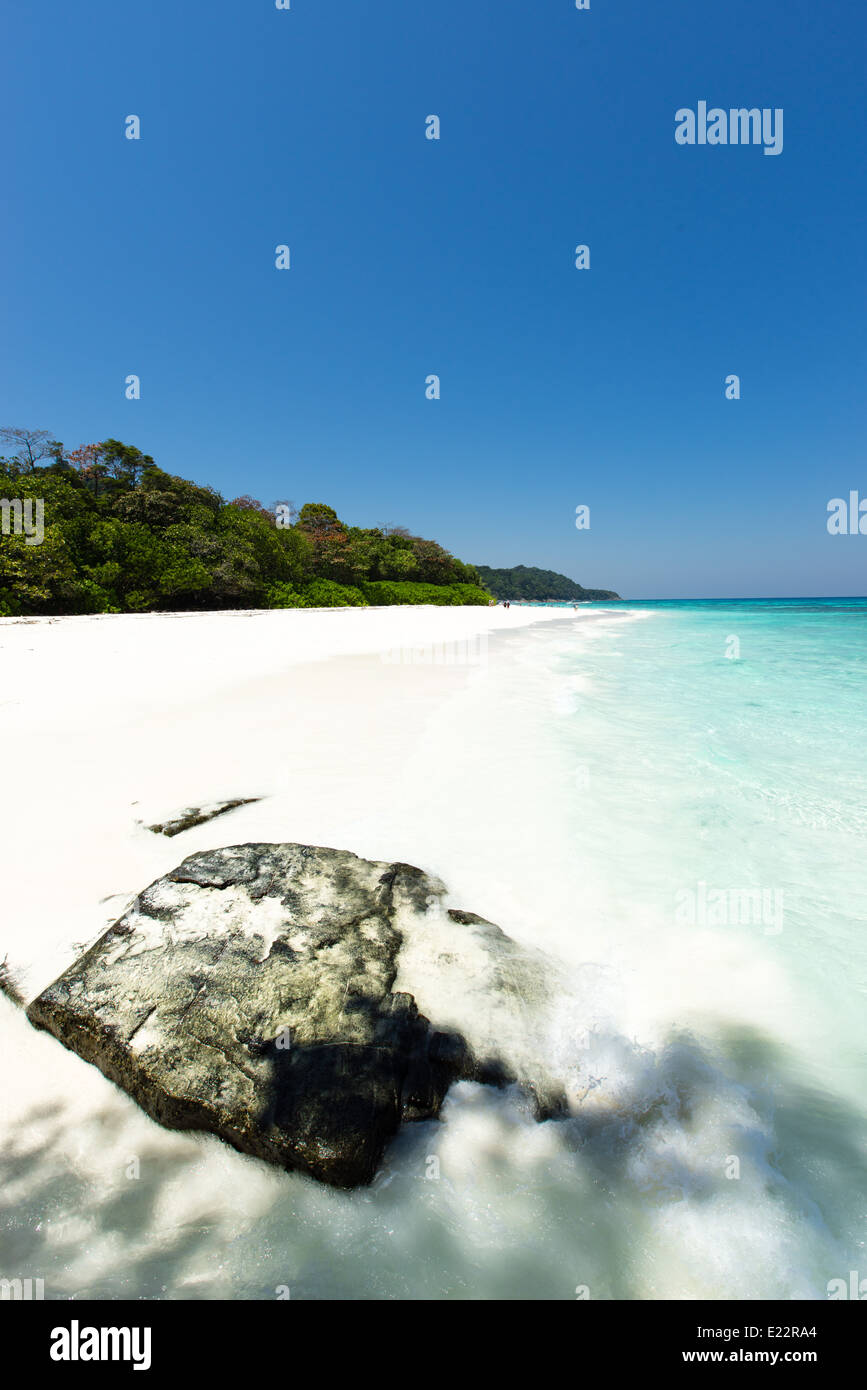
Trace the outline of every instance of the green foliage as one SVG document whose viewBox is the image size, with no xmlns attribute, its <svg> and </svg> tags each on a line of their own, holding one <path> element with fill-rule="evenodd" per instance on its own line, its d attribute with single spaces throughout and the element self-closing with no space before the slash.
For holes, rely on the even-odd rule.
<svg viewBox="0 0 867 1390">
<path fill-rule="evenodd" d="M 347 606 L 366 606 L 367 601 L 359 588 L 340 585 L 329 579 L 318 578 L 304 588 L 303 593 L 304 606 L 310 608 L 340 607 Z"/>
<path fill-rule="evenodd" d="M 266 595 L 266 606 L 271 609 L 300 608 L 305 606 L 304 597 L 291 583 L 280 582 L 269 585 Z"/>
<path fill-rule="evenodd" d="M 369 604 L 381 606 L 423 604 L 450 605 L 488 605 L 491 601 L 491 595 L 477 585 L 463 584 L 453 584 L 441 585 L 407 582 L 374 581 L 362 584 L 362 591 Z"/>
<path fill-rule="evenodd" d="M 480 565 L 475 567 L 480 581 L 498 600 L 589 600 L 616 599 L 620 596 L 611 591 L 584 588 L 566 576 L 555 572 L 521 565 L 508 569 L 494 569 Z"/>
<path fill-rule="evenodd" d="M 328 505 L 320 503 L 307 503 L 302 507 L 298 517 L 298 525 L 307 530 L 314 531 L 327 531 L 336 526 L 341 526 L 336 511 Z"/>
<path fill-rule="evenodd" d="M 46 614 L 267 607 L 327 607 L 390 603 L 489 603 L 475 569 L 454 558 L 438 544 L 400 531 L 346 526 L 331 507 L 321 503 L 305 504 L 294 527 L 277 527 L 274 514 L 246 495 L 229 504 L 215 491 L 161 471 L 150 457 L 115 439 L 69 452 L 43 432 L 6 432 L 21 456 L 0 460 L 0 497 L 44 499 L 44 539 L 41 545 L 26 545 L 24 536 L 0 535 L 0 615 Z M 51 461 L 37 467 L 37 457 Z"/>
</svg>

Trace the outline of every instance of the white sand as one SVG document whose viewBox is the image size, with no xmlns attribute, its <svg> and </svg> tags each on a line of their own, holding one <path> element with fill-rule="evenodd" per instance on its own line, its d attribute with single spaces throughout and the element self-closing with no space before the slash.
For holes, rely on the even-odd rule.
<svg viewBox="0 0 867 1390">
<path fill-rule="evenodd" d="M 396 607 L 379 609 L 126 615 L 0 621 L 0 705 L 4 735 L 2 811 L 3 905 L 0 950 L 30 997 L 118 917 L 137 891 L 198 849 L 252 840 L 290 840 L 328 844 L 385 859 L 409 858 L 434 871 L 450 866 L 426 862 L 425 834 L 411 830 L 424 794 L 423 766 L 408 798 L 404 773 L 421 746 L 429 719 L 488 662 L 488 637 L 536 623 L 576 618 L 570 609 Z M 172 839 L 146 830 L 192 806 L 241 797 L 265 798 Z"/>
<path fill-rule="evenodd" d="M 30 998 L 120 915 L 137 892 L 195 851 L 238 842 L 290 840 L 341 847 L 371 858 L 412 862 L 447 881 L 454 902 L 511 927 L 523 914 L 529 937 L 537 932 L 550 873 L 532 843 L 556 771 L 514 705 L 499 667 L 530 660 L 531 703 L 545 719 L 548 677 L 533 653 L 550 638 L 572 645 L 594 625 L 591 610 L 399 608 L 395 609 L 104 617 L 0 622 L 0 697 L 4 735 L 0 947 Z M 274 1297 L 274 1289 L 291 1284 L 293 1297 L 391 1297 L 409 1290 L 438 1296 L 452 1277 L 430 1262 L 431 1241 L 454 1270 L 464 1266 L 464 1197 L 452 1214 L 453 1182 L 425 1182 L 432 1147 L 450 1135 L 446 1169 L 488 1208 L 485 1176 L 517 1123 L 528 1147 L 518 1149 L 517 1171 L 557 1156 L 559 1140 L 488 1088 L 462 1086 L 459 1124 L 411 1126 L 374 1191 L 346 1195 L 240 1155 L 210 1136 L 164 1131 L 96 1070 L 29 1025 L 21 1011 L 0 995 L 0 1274 L 44 1277 L 47 1297 Z M 250 795 L 264 798 L 170 839 L 145 829 L 194 805 Z M 512 1249 L 514 1234 L 493 1234 L 497 1270 L 503 1240 Z M 568 1158 L 560 1161 L 571 1205 L 575 1192 Z M 447 1203 L 444 1219 L 427 1208 L 439 1194 Z"/>
<path fill-rule="evenodd" d="M 587 834 L 620 805 L 575 714 L 611 681 L 619 650 L 611 632 L 636 614 L 592 609 L 416 609 L 88 618 L 0 623 L 0 708 L 3 720 L 0 946 L 30 997 L 119 916 L 136 893 L 194 851 L 246 841 L 297 841 L 341 847 L 370 858 L 408 861 L 444 879 L 453 905 L 477 912 L 563 962 L 570 991 L 544 1040 L 544 1056 L 569 1080 L 576 1121 L 537 1125 L 521 1096 L 465 1083 L 449 1092 L 441 1122 L 404 1126 L 374 1186 L 348 1195 L 237 1153 L 212 1136 L 164 1131 L 119 1089 L 0 1000 L 0 1276 L 45 1278 L 46 1298 L 268 1298 L 288 1284 L 294 1298 L 569 1298 L 585 1283 L 594 1297 L 815 1297 L 830 1273 L 852 1267 L 805 1224 L 798 1186 L 790 1190 L 769 1162 L 777 1143 L 761 1104 L 680 1034 L 688 1003 L 706 1004 L 709 980 L 737 1022 L 743 994 L 779 999 L 778 980 L 740 946 L 734 962 L 670 939 L 652 914 L 620 912 L 619 871 L 629 843 Z M 145 829 L 193 805 L 252 795 L 264 798 L 171 839 Z M 483 1011 L 467 988 L 431 999 L 427 979 L 410 981 L 429 1013 Z M 425 647 L 486 634 L 484 665 L 435 664 L 462 651 Z M 721 1177 L 725 1154 L 751 1154 L 738 1184 Z M 405 644 L 408 662 L 380 659 Z"/>
</svg>

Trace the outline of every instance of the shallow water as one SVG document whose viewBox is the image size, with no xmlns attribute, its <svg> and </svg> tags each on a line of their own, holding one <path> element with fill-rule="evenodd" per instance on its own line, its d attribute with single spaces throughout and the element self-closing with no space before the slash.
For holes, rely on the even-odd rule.
<svg viewBox="0 0 867 1390">
<path fill-rule="evenodd" d="M 450 1093 L 441 1122 L 405 1127 L 372 1189 L 344 1195 L 236 1154 L 214 1138 L 165 1133 L 95 1071 L 34 1030 L 0 998 L 4 1072 L 13 1077 L 0 1151 L 0 1273 L 45 1278 L 48 1297 L 141 1297 L 344 1298 L 593 1298 L 825 1298 L 828 1280 L 867 1270 L 864 1240 L 867 1095 L 863 1013 L 867 961 L 863 857 L 867 796 L 867 602 L 809 601 L 599 605 L 600 620 L 573 619 L 491 639 L 488 660 L 420 717 L 416 735 L 389 765 L 367 820 L 330 785 L 298 810 L 300 767 L 285 802 L 244 809 L 245 838 L 304 838 L 416 863 L 446 880 L 455 901 L 551 954 L 568 982 L 547 1046 L 569 1086 L 571 1117 L 537 1125 L 521 1095 L 464 1084 Z M 330 776 L 327 748 L 320 752 L 320 781 Z"/>
</svg>

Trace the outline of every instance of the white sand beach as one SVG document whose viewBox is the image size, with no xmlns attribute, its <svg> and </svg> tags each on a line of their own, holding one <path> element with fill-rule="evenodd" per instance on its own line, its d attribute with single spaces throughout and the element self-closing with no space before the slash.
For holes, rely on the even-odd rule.
<svg viewBox="0 0 867 1390">
<path fill-rule="evenodd" d="M 425 802 L 425 773 L 420 763 L 415 792 L 393 816 L 400 788 L 408 789 L 407 769 L 419 756 L 429 719 L 447 697 L 464 688 L 490 660 L 490 638 L 537 623 L 564 622 L 564 611 L 516 607 L 396 607 L 390 608 L 89 616 L 0 621 L 0 708 L 5 738 L 4 850 L 13 873 L 5 873 L 2 955 L 27 994 L 33 994 L 117 916 L 127 900 L 187 854 L 212 845 L 253 840 L 291 840 L 327 844 L 387 859 L 425 855 L 424 832 L 413 835 L 412 824 Z M 173 839 L 146 830 L 193 806 L 256 796 L 263 799 Z M 400 845 L 386 843 L 390 834 L 399 834 Z"/>
<path fill-rule="evenodd" d="M 416 608 L 82 617 L 0 622 L 0 693 L 6 753 L 3 806 L 4 898 L 1 952 L 25 998 L 31 998 L 117 918 L 140 890 L 197 850 L 250 841 L 296 841 L 348 849 L 367 857 L 415 863 L 445 880 L 453 903 L 507 922 L 532 938 L 544 891 L 544 865 L 522 885 L 502 874 L 503 855 L 530 857 L 545 776 L 532 730 L 509 734 L 510 704 L 493 710 L 481 692 L 514 636 L 560 627 L 575 644 L 576 622 L 588 630 L 600 618 L 586 610 Z M 298 1297 L 374 1295 L 337 1253 L 358 1240 L 366 1266 L 372 1241 L 370 1193 L 342 1194 L 235 1153 L 214 1137 L 162 1130 L 102 1074 L 29 1025 L 22 1011 L 0 994 L 0 1085 L 4 1098 L 0 1138 L 0 1175 L 12 1221 L 4 1226 L 5 1265 L 41 1271 L 52 1297 L 262 1297 L 275 1282 L 292 1284 Z M 249 796 L 262 799 L 169 839 L 146 828 L 196 806 Z M 493 1094 L 471 1102 L 465 1121 L 485 1148 Z M 405 1286 L 406 1249 L 395 1248 L 396 1266 L 377 1275 L 385 1292 Z M 475 1158 L 463 1153 L 462 1126 L 454 1126 L 452 1168 L 470 1181 Z M 390 1163 L 376 1187 L 387 1206 L 403 1202 Z M 418 1211 L 410 1216 L 400 1243 L 426 1245 Z M 528 1128 L 532 1155 L 554 1152 L 541 1126 Z M 429 1125 L 411 1126 L 410 1144 L 430 1148 Z M 425 1288 L 425 1263 L 419 1251 L 411 1287 Z M 509 786 L 509 801 L 490 788 Z"/>
<path fill-rule="evenodd" d="M 0 952 L 25 998 L 33 997 L 123 913 L 136 894 L 194 852 L 244 842 L 297 841 L 415 865 L 447 884 L 449 905 L 477 913 L 557 961 L 569 986 L 542 1041 L 577 1107 L 569 1120 L 538 1124 L 521 1094 L 462 1081 L 449 1092 L 439 1120 L 402 1127 L 373 1186 L 345 1193 L 238 1153 L 212 1135 L 164 1130 L 97 1070 L 30 1025 L 22 1010 L 0 994 L 0 1223 L 4 1270 L 45 1278 L 48 1298 L 272 1298 L 285 1285 L 295 1298 L 574 1298 L 576 1286 L 591 1286 L 593 1298 L 812 1297 L 853 1260 L 848 1169 L 836 1156 L 858 1142 L 854 1101 L 842 1102 L 830 1130 L 823 1098 L 846 1070 L 812 1074 L 826 1018 L 810 1013 L 780 950 L 794 935 L 682 927 L 671 916 L 672 887 L 698 878 L 691 856 L 704 847 L 702 785 L 683 740 L 712 738 L 716 714 L 678 716 L 683 697 L 669 636 L 671 619 L 618 609 L 426 608 L 80 617 L 0 622 L 0 704 L 4 732 L 2 925 Z M 147 828 L 198 806 L 241 798 L 260 799 L 169 838 Z M 830 1134 L 834 1147 L 821 1158 L 821 1215 L 805 1221 L 814 1182 L 798 1176 L 800 1144 L 817 1152 Z M 778 1168 L 786 1116 L 797 1116 L 798 1139 L 791 1141 Z M 741 1155 L 741 1180 L 726 1180 L 729 1155 Z M 773 1056 L 775 1097 L 764 1094 Z M 701 635 L 676 650 L 703 651 Z M 790 878 L 804 858 L 794 845 Z"/>
</svg>

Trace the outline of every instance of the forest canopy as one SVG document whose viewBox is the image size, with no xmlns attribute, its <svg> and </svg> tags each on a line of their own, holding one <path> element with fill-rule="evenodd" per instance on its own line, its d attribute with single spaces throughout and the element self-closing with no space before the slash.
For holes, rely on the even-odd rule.
<svg viewBox="0 0 867 1390">
<path fill-rule="evenodd" d="M 247 495 L 227 501 L 216 491 L 162 471 L 150 456 L 113 438 L 68 452 L 47 431 L 0 430 L 8 454 L 0 459 L 0 498 L 44 503 L 42 539 L 28 538 L 5 506 L 0 544 L 0 616 L 333 606 L 401 603 L 486 604 L 492 602 L 475 569 L 457 559 L 437 543 L 399 528 L 363 528 L 348 525 L 325 503 L 308 503 L 296 513 L 285 503 L 269 508 Z"/>
</svg>

